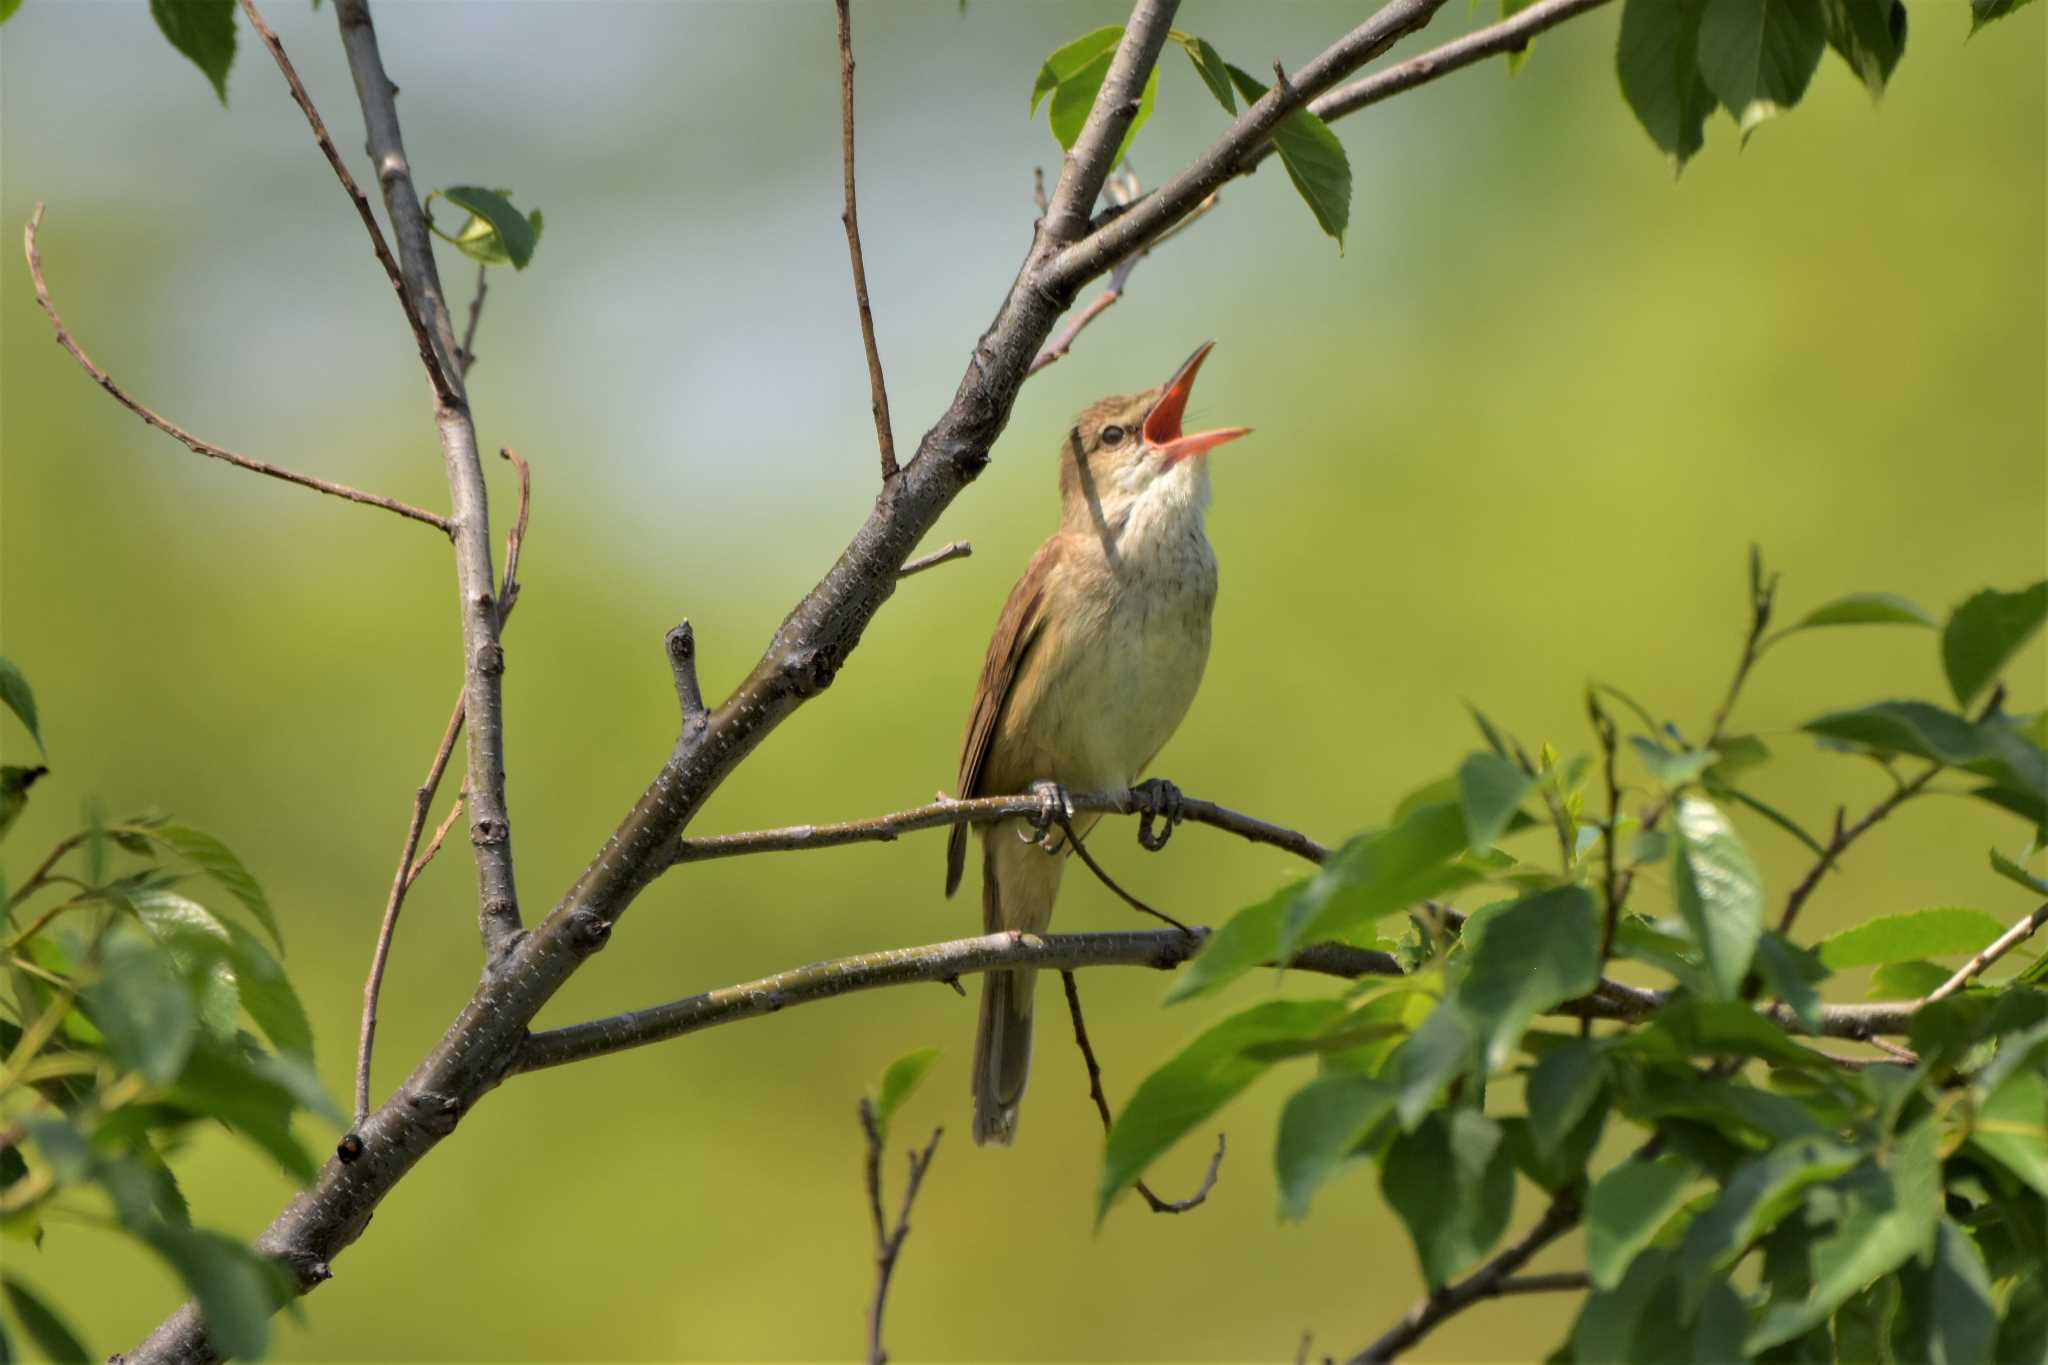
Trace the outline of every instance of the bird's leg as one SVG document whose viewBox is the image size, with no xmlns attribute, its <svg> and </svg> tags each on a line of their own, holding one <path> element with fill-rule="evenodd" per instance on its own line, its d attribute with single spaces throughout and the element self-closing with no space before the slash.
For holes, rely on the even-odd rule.
<svg viewBox="0 0 2048 1365">
<path fill-rule="evenodd" d="M 1177 825 L 1183 817 L 1183 798 L 1178 786 L 1163 778 L 1152 778 L 1130 788 L 1141 816 L 1138 837 L 1140 843 L 1147 851 L 1156 852 L 1163 850 Z M 1165 819 L 1164 828 L 1155 834 L 1153 828 L 1154 816 Z"/>
<path fill-rule="evenodd" d="M 1051 780 L 1039 780 L 1032 784 L 1031 790 L 1040 807 L 1029 819 L 1028 830 L 1019 829 L 1019 837 L 1028 843 L 1035 843 L 1048 853 L 1058 853 L 1060 846 L 1056 831 L 1067 831 L 1074 813 L 1071 797 L 1063 785 Z"/>
</svg>

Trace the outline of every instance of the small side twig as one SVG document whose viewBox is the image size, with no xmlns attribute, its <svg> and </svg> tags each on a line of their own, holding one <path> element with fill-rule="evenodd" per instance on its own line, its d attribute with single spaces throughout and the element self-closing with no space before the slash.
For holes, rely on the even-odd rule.
<svg viewBox="0 0 2048 1365">
<path fill-rule="evenodd" d="M 1414 1345 L 1447 1318 L 1481 1300 L 1507 1293 L 1583 1287 L 1583 1277 L 1573 1284 L 1554 1283 L 1558 1276 L 1522 1276 L 1520 1288 L 1507 1288 L 1518 1283 L 1513 1274 L 1540 1251 L 1578 1223 L 1581 1213 L 1576 1203 L 1561 1198 L 1549 1206 L 1534 1228 L 1521 1240 L 1501 1252 L 1466 1279 L 1442 1287 L 1414 1305 L 1402 1320 L 1354 1357 L 1346 1365 L 1364 1365 L 1391 1360 Z"/>
<path fill-rule="evenodd" d="M 956 559 L 970 557 L 973 551 L 971 542 L 963 540 L 950 543 L 931 553 L 913 559 L 900 566 L 897 575 L 899 580 L 938 566 Z"/>
<path fill-rule="evenodd" d="M 469 308 L 465 332 L 458 351 L 458 363 L 465 381 L 477 357 L 474 347 L 487 291 L 487 280 L 488 266 L 479 264 L 476 288 Z"/>
<path fill-rule="evenodd" d="M 1027 378 L 1063 358 L 1084 330 L 1103 313 L 1118 302 L 1138 264 L 1148 255 L 1215 207 L 1220 200 L 1220 194 L 1212 193 L 1176 225 L 1138 252 L 1124 259 L 1113 269 L 1105 286 L 1030 363 L 1026 371 Z"/>
<path fill-rule="evenodd" d="M 882 479 L 886 483 L 896 477 L 898 470 L 884 376 L 876 342 L 857 216 L 854 117 L 854 62 L 851 45 L 850 0 L 837 0 L 838 35 L 841 75 L 842 146 L 844 201 L 842 220 L 848 243 L 856 302 L 871 384 L 871 403 L 879 447 Z"/>
<path fill-rule="evenodd" d="M 696 658 L 693 628 L 687 619 L 667 633 L 665 644 L 670 663 L 681 716 L 682 732 L 686 736 L 706 723 L 708 715 L 696 669 Z"/>
<path fill-rule="evenodd" d="M 195 436 L 132 397 L 90 358 L 66 327 L 53 302 L 40 257 L 37 236 L 45 205 L 38 201 L 24 230 L 24 249 L 38 303 L 52 325 L 56 340 L 104 391 L 147 424 L 162 431 L 197 454 L 259 474 L 364 505 L 374 506 L 431 526 L 448 536 L 453 534 L 448 518 L 404 502 L 294 471 L 236 453 Z"/>
<path fill-rule="evenodd" d="M 359 1128 L 368 1116 L 371 1069 L 377 1025 L 378 1003 L 397 924 L 406 896 L 428 864 L 433 860 L 465 806 L 466 788 L 461 792 L 423 850 L 418 849 L 424 822 L 466 722 L 466 697 L 460 690 L 426 775 L 417 790 L 393 881 L 374 946 L 372 962 L 365 980 L 356 1069 L 353 1126 Z M 530 464 L 507 446 L 500 455 L 515 465 L 519 479 L 519 499 L 513 527 L 507 533 L 504 585 L 498 602 L 498 621 L 501 631 L 516 602 L 519 590 L 517 568 L 530 513 L 531 485 Z"/>
<path fill-rule="evenodd" d="M 1075 1040 L 1084 1060 L 1089 1080 L 1091 1098 L 1099 1114 L 1106 1135 L 1112 1127 L 1112 1116 L 1102 1084 L 1101 1070 L 1087 1032 L 1075 974 L 1072 970 L 1062 970 L 1060 974 L 1075 1033 Z M 1226 1150 L 1226 1136 L 1219 1132 L 1217 1148 L 1202 1182 L 1194 1194 L 1184 1200 L 1172 1201 L 1162 1199 L 1141 1180 L 1136 1183 L 1137 1190 L 1154 1213 L 1177 1214 L 1192 1210 L 1204 1202 L 1215 1185 Z"/>
<path fill-rule="evenodd" d="M 1056 820 L 1075 853 L 1100 882 L 1134 909 L 1165 922 L 1185 934 L 1192 934 L 1188 926 L 1172 916 L 1149 905 L 1125 889 L 1097 862 L 1073 827 L 1070 818 L 1063 812 L 1058 812 Z"/>
<path fill-rule="evenodd" d="M 868 1340 L 867 1359 L 870 1365 L 884 1365 L 889 1358 L 882 1342 L 882 1323 L 891 1278 L 903 1245 L 908 1236 L 910 1212 L 944 1129 L 935 1129 L 924 1149 L 907 1153 L 909 1169 L 903 1199 L 893 1229 L 886 1222 L 882 1206 L 880 1165 L 883 1152 L 883 1137 L 877 1125 L 872 1102 L 864 1097 L 859 1104 L 859 1119 L 866 1139 L 865 1184 L 874 1234 L 876 1279 L 868 1316 Z"/>
<path fill-rule="evenodd" d="M 2045 902 L 1974 956 L 1948 980 L 1927 995 L 1921 1004 L 1928 1004 L 1945 998 L 1959 991 L 1996 961 L 2038 931 L 2044 923 L 2048 923 L 2048 902 Z"/>
</svg>

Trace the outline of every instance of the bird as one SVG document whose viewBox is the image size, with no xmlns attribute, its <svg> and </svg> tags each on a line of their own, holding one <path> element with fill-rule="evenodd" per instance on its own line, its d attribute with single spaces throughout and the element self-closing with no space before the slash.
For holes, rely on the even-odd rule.
<svg viewBox="0 0 2048 1365">
<path fill-rule="evenodd" d="M 1066 791 L 1121 791 L 1132 787 L 1179 726 L 1194 699 L 1208 656 L 1219 575 L 1203 522 L 1210 495 L 1208 452 L 1250 433 L 1245 426 L 1183 434 L 1183 417 L 1196 375 L 1215 343 L 1202 344 L 1165 383 L 1140 393 L 1107 397 L 1083 409 L 1063 439 L 1059 458 L 1062 519 L 1010 592 L 988 648 L 965 730 L 957 786 L 960 797 L 1038 793 L 1045 818 L 1015 817 L 981 827 L 984 931 L 1042 934 L 1050 922 L 1070 839 L 1084 838 L 1095 817 L 1065 810 Z M 1031 1059 L 1034 968 L 984 973 L 972 1074 L 973 1136 L 977 1144 L 1011 1144 Z M 966 864 L 968 826 L 955 825 L 948 843 L 946 895 L 957 892 Z"/>
</svg>

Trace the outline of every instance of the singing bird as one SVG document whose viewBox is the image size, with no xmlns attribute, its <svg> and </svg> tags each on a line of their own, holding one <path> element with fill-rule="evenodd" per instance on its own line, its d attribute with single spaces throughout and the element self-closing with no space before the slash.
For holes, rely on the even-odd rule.
<svg viewBox="0 0 2048 1365">
<path fill-rule="evenodd" d="M 963 742 L 957 790 L 962 797 L 1039 792 L 1059 801 L 1056 790 L 1113 791 L 1131 787 L 1180 724 L 1194 698 L 1209 650 L 1218 566 L 1203 529 L 1210 492 L 1207 453 L 1248 433 L 1242 426 L 1183 435 L 1182 420 L 1196 374 L 1214 342 L 1202 345 L 1165 384 L 1139 394 L 1106 398 L 1085 409 L 1066 436 L 1060 455 L 1061 524 L 1034 556 L 1005 603 L 985 659 Z M 1030 1064 L 1035 969 L 1015 969 L 984 974 L 973 1072 L 974 1138 L 978 1144 L 1012 1142 Z M 986 826 L 981 830 L 984 930 L 1040 934 L 1048 928 L 1068 848 L 1060 829 L 1019 818 Z M 948 847 L 946 895 L 956 892 L 965 867 L 968 830 L 955 825 Z M 1075 816 L 1071 828 L 1084 839 L 1094 817 Z"/>
</svg>

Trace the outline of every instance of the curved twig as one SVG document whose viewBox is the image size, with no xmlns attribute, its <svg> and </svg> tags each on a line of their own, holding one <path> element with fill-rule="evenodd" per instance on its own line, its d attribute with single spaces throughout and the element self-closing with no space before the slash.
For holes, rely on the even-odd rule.
<svg viewBox="0 0 2048 1365">
<path fill-rule="evenodd" d="M 881 475 L 885 483 L 897 476 L 898 469 L 885 381 L 875 336 L 858 224 L 855 167 L 854 70 L 850 28 L 850 0 L 836 0 L 841 80 L 842 142 L 844 208 L 841 217 L 847 239 L 859 321 L 870 380 L 872 410 L 880 453 Z"/>
</svg>

